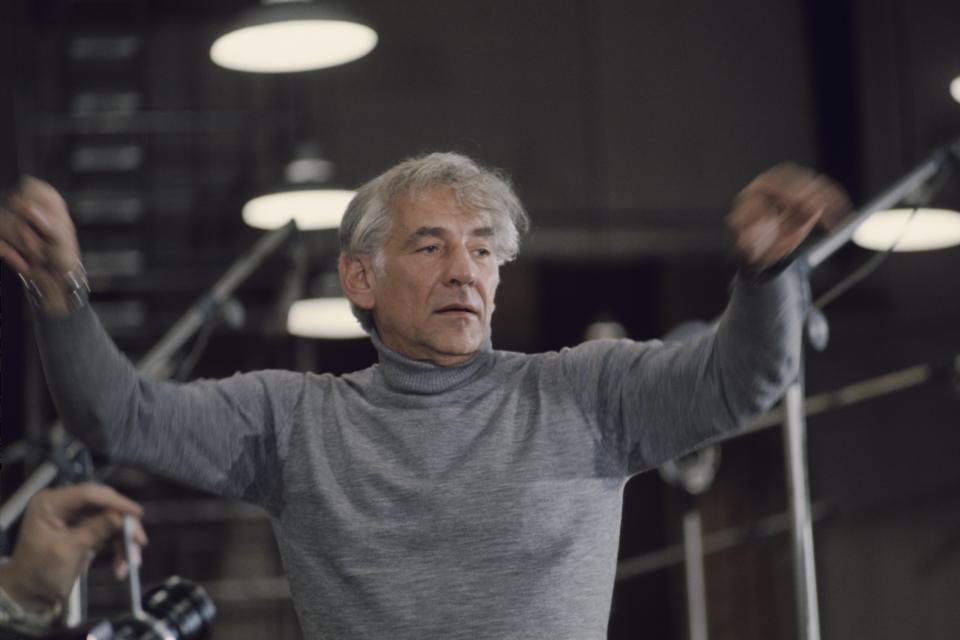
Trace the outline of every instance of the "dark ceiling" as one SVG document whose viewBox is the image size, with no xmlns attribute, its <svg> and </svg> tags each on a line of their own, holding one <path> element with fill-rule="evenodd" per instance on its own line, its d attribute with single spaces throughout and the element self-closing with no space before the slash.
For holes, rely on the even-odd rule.
<svg viewBox="0 0 960 640">
<path fill-rule="evenodd" d="M 960 18 L 957 2 L 886 0 L 877 3 L 749 0 L 733 4 L 653 2 L 351 2 L 378 30 L 381 42 L 369 56 L 340 68 L 268 77 L 223 70 L 208 60 L 211 39 L 250 1 L 48 0 L 6 9 L 18 20 L 15 113 L 20 164 L 52 181 L 68 195 L 102 302 L 130 291 L 185 288 L 209 281 L 257 236 L 238 220 L 244 199 L 277 183 L 283 167 L 304 141 L 316 143 L 337 166 L 336 181 L 352 187 L 404 157 L 435 148 L 460 150 L 510 172 L 533 216 L 535 226 L 524 253 L 526 260 L 617 262 L 677 255 L 719 255 L 723 250 L 722 218 L 733 194 L 755 174 L 776 161 L 791 160 L 816 167 L 840 179 L 861 202 L 960 128 L 960 107 L 947 96 L 947 84 L 960 70 L 960 57 L 951 28 Z"/>
</svg>

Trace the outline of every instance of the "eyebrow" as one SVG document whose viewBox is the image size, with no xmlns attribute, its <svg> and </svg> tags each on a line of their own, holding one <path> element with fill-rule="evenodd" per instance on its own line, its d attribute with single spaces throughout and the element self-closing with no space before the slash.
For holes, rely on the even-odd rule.
<svg viewBox="0 0 960 640">
<path fill-rule="evenodd" d="M 408 238 L 404 244 L 406 246 L 411 246 L 424 237 L 433 237 L 442 239 L 450 233 L 443 227 L 429 227 L 423 226 L 415 230 Z M 473 229 L 470 235 L 474 237 L 495 237 L 495 229 L 491 226 L 484 226 Z"/>
</svg>

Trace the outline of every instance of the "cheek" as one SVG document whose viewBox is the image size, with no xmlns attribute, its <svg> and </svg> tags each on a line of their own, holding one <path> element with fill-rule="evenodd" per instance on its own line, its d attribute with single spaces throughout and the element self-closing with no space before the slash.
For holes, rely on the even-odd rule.
<svg viewBox="0 0 960 640">
<path fill-rule="evenodd" d="M 401 305 L 407 315 L 420 315 L 424 310 L 429 309 L 430 305 L 431 288 L 428 282 L 420 278 L 411 278 L 403 281 L 394 283 L 394 291 L 402 298 Z"/>
<path fill-rule="evenodd" d="M 495 296 L 499 283 L 499 274 L 497 270 L 487 282 L 485 289 L 485 296 L 489 309 L 490 313 L 492 313 L 495 307 Z"/>
</svg>

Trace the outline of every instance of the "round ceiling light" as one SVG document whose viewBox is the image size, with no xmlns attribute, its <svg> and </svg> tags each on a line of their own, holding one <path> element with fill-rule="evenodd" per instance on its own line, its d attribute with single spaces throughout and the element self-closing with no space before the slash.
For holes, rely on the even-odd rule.
<svg viewBox="0 0 960 640">
<path fill-rule="evenodd" d="M 338 298 L 313 298 L 298 300 L 291 305 L 287 318 L 287 331 L 293 335 L 309 338 L 334 339 L 350 339 L 368 336 L 352 313 L 349 302 L 345 297 Z"/>
<path fill-rule="evenodd" d="M 960 102 L 960 76 L 956 77 L 958 78 L 953 79 L 950 85 L 950 93 L 953 98 L 958 102 Z"/>
<path fill-rule="evenodd" d="M 914 209 L 897 209 L 878 212 L 872 215 L 858 227 L 853 236 L 853 240 L 858 246 L 877 251 L 889 251 L 904 252 L 940 249 L 960 245 L 960 213 L 950 210 L 921 208 L 914 213 Z"/>
<path fill-rule="evenodd" d="M 228 32 L 216 39 L 210 49 L 210 57 L 216 64 L 229 69 L 258 73 L 297 72 L 331 67 L 355 60 L 369 53 L 376 45 L 378 39 L 376 31 L 349 14 L 340 10 L 310 2 L 288 0 L 261 5 L 246 12 L 233 24 Z"/>
<path fill-rule="evenodd" d="M 338 228 L 341 220 L 348 204 L 356 193 L 349 190 L 311 188 L 278 192 L 256 197 L 245 204 L 242 210 L 243 220 L 252 227 L 263 229 L 273 229 L 283 226 L 293 219 L 300 231 Z"/>
</svg>

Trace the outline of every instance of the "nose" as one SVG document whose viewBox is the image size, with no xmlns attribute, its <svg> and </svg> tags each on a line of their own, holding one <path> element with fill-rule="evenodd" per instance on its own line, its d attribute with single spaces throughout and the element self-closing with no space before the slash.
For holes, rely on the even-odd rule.
<svg viewBox="0 0 960 640">
<path fill-rule="evenodd" d="M 447 267 L 447 283 L 453 286 L 465 286 L 472 285 L 475 281 L 477 277 L 476 266 L 473 261 L 470 252 L 466 247 L 460 246 L 451 251 L 449 255 Z"/>
</svg>

